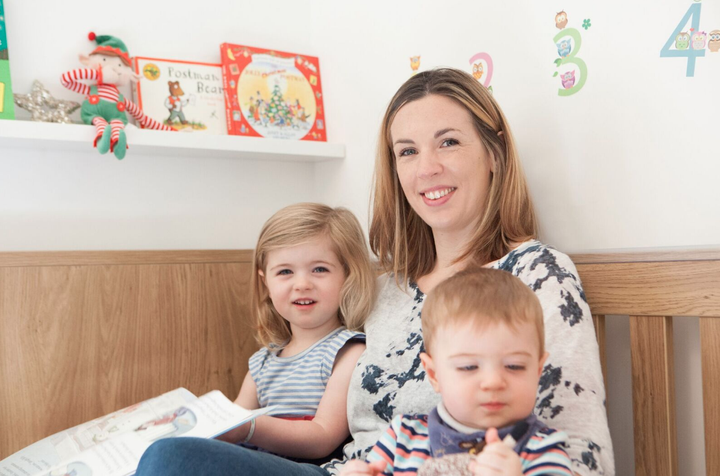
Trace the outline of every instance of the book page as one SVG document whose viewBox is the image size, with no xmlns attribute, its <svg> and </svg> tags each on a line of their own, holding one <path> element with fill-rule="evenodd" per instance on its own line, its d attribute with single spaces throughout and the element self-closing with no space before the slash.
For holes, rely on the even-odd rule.
<svg viewBox="0 0 720 476">
<path fill-rule="evenodd" d="M 183 436 L 193 436 L 207 438 L 213 438 L 255 418 L 270 411 L 272 407 L 255 410 L 247 410 L 231 402 L 222 392 L 215 390 L 200 397 L 195 401 L 187 405 L 188 410 L 197 415 L 195 427 L 186 431 Z"/>
<path fill-rule="evenodd" d="M 198 398 L 182 387 L 155 398 L 139 403 L 48 437 L 14 454 L 0 462 L 0 476 L 26 476 L 45 475 L 52 468 L 62 463 L 73 461 L 76 456 L 100 444 L 130 432 L 136 432 L 149 422 L 160 422 L 176 409 Z M 171 433 L 170 428 L 158 426 L 151 435 L 147 432 L 145 440 L 149 442 Z M 77 469 L 78 476 L 81 471 Z"/>
<path fill-rule="evenodd" d="M 234 404 L 222 392 L 215 390 L 198 398 L 186 390 L 181 388 L 152 399 L 67 430 L 37 442 L 0 462 L 0 476 L 125 476 L 134 473 L 140 458 L 147 447 L 155 441 L 164 438 L 190 436 L 205 438 L 212 438 L 270 411 L 272 407 L 251 411 Z"/>
</svg>

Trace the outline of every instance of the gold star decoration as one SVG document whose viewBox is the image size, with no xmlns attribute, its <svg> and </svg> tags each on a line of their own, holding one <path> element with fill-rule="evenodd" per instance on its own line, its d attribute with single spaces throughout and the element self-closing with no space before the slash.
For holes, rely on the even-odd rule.
<svg viewBox="0 0 720 476">
<path fill-rule="evenodd" d="M 32 91 L 28 94 L 14 94 L 14 101 L 17 106 L 26 110 L 32 114 L 32 121 L 64 123 L 73 123 L 69 115 L 80 107 L 79 103 L 71 101 L 55 99 L 50 93 L 37 79 L 32 83 Z"/>
</svg>

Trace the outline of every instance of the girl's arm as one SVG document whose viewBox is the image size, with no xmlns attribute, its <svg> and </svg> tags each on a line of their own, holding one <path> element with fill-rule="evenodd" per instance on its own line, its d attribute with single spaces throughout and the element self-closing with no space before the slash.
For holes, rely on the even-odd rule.
<svg viewBox="0 0 720 476">
<path fill-rule="evenodd" d="M 257 394 L 256 385 L 249 371 L 248 370 L 245 377 L 238 396 L 234 403 L 246 409 L 251 410 L 257 409 L 260 407 L 257 398 Z M 233 443 L 242 441 L 246 436 L 250 428 L 250 422 L 235 428 L 215 438 L 219 440 Z"/>
<path fill-rule="evenodd" d="M 275 453 L 297 458 L 314 459 L 325 457 L 342 444 L 349 434 L 347 415 L 347 396 L 350 378 L 357 361 L 366 347 L 363 343 L 350 342 L 337 353 L 332 374 L 329 380 L 313 421 L 292 420 L 263 416 L 256 419 L 256 427 L 250 443 Z M 249 425 L 244 425 L 239 440 L 244 439 L 249 429 Z M 243 397 L 244 384 L 237 402 Z"/>
</svg>

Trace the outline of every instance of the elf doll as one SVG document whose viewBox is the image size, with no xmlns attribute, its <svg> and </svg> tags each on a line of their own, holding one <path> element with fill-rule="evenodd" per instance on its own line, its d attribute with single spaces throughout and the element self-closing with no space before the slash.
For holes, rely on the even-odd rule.
<svg viewBox="0 0 720 476">
<path fill-rule="evenodd" d="M 126 110 L 134 117 L 142 128 L 172 131 L 176 130 L 146 116 L 139 107 L 120 93 L 117 86 L 125 86 L 132 82 L 137 83 L 141 77 L 132 70 L 126 45 L 116 37 L 105 35 L 97 36 L 92 32 L 88 36 L 91 41 L 95 40 L 98 46 L 87 56 L 80 53 L 79 61 L 88 68 L 74 70 L 64 73 L 61 78 L 63 86 L 86 97 L 81 107 L 81 118 L 87 124 L 93 124 L 97 130 L 93 144 L 102 155 L 110 151 L 119 159 L 124 159 L 127 147 L 127 141 L 124 128 L 127 123 Z M 79 82 L 79 80 L 90 80 L 96 82 L 92 86 Z"/>
</svg>

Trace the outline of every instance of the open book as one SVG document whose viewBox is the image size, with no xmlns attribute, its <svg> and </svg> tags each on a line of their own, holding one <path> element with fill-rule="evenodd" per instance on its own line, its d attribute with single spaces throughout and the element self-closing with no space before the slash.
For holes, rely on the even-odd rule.
<svg viewBox="0 0 720 476">
<path fill-rule="evenodd" d="M 233 403 L 218 390 L 197 397 L 183 387 L 154 398 L 131 406 L 48 437 L 14 454 L 0 462 L 0 476 L 125 476 L 134 474 L 142 454 L 151 443 L 161 438 L 178 437 L 190 437 L 213 438 L 268 412 L 272 407 L 251 411 L 244 409 Z"/>
</svg>

